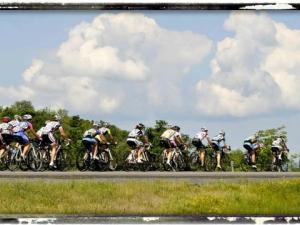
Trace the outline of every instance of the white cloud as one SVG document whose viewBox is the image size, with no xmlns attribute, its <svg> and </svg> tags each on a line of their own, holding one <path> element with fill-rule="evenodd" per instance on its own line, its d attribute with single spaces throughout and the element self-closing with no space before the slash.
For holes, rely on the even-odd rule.
<svg viewBox="0 0 300 225">
<path fill-rule="evenodd" d="M 226 38 L 218 43 L 216 55 L 211 61 L 211 67 L 212 73 L 207 80 L 200 80 L 195 88 L 198 95 L 198 100 L 197 109 L 206 114 L 215 116 L 226 115 L 242 117 L 281 110 L 300 109 L 300 95 L 298 90 L 300 89 L 300 60 L 298 56 L 300 52 L 300 30 L 292 30 L 281 24 L 274 21 L 264 13 L 246 12 L 233 12 L 224 24 L 224 29 L 234 32 L 234 36 L 230 38 Z"/>
<path fill-rule="evenodd" d="M 187 31 L 183 32 L 169 30 L 161 27 L 152 19 L 141 14 L 133 13 L 122 13 L 118 14 L 102 14 L 98 16 L 91 22 L 82 22 L 70 30 L 68 39 L 59 46 L 53 59 L 35 59 L 30 67 L 23 73 L 24 87 L 32 91 L 26 94 L 37 106 L 64 107 L 71 111 L 78 113 L 82 112 L 93 113 L 115 113 L 119 116 L 123 114 L 128 115 L 143 114 L 147 111 L 174 111 L 181 110 L 184 103 L 182 95 L 182 79 L 187 76 L 193 67 L 201 63 L 206 55 L 210 52 L 213 43 L 205 36 Z M 19 98 L 19 95 L 12 98 Z M 18 86 L 13 88 L 17 90 Z"/>
</svg>

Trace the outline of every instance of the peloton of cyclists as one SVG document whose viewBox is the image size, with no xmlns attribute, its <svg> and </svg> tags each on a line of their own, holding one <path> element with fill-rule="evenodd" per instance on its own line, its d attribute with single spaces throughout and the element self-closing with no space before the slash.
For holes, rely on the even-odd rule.
<svg viewBox="0 0 300 225">
<path fill-rule="evenodd" d="M 256 162 L 256 158 L 257 152 L 260 148 L 259 139 L 259 137 L 257 133 L 255 133 L 255 134 L 249 137 L 244 140 L 243 147 L 247 150 L 249 155 L 250 155 L 250 163 L 252 167 L 252 168 L 257 169 Z"/>
<path fill-rule="evenodd" d="M 197 133 L 196 134 L 192 140 L 192 144 L 195 146 L 197 151 L 199 155 L 200 162 L 200 166 L 203 167 L 204 165 L 205 154 L 206 148 L 203 142 L 205 139 L 208 143 L 209 136 L 208 138 L 208 129 L 204 127 L 202 127 L 200 131 Z"/>
</svg>

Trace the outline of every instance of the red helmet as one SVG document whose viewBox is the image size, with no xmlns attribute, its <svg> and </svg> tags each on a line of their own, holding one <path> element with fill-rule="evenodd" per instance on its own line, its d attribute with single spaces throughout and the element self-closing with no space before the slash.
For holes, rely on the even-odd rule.
<svg viewBox="0 0 300 225">
<path fill-rule="evenodd" d="M 10 117 L 6 116 L 2 118 L 2 122 L 5 123 L 11 122 L 10 121 Z"/>
</svg>

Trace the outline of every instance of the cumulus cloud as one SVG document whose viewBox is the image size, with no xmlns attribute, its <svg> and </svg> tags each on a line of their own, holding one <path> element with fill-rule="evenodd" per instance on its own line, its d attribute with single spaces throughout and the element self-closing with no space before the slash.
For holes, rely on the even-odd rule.
<svg viewBox="0 0 300 225">
<path fill-rule="evenodd" d="M 196 86 L 196 91 L 198 95 L 198 100 L 197 109 L 205 114 L 218 116 L 228 115 L 241 117 L 266 113 L 279 110 L 300 109 L 300 96 L 299 92 L 300 86 L 299 64 L 300 38 L 300 31 L 290 29 L 283 24 L 275 22 L 266 13 L 244 12 L 233 12 L 224 24 L 224 28 L 229 31 L 233 31 L 233 37 L 228 37 L 218 43 L 216 53 L 210 64 L 212 73 L 208 79 L 199 81 Z"/>
<path fill-rule="evenodd" d="M 104 14 L 97 16 L 92 22 L 82 22 L 70 30 L 68 39 L 58 47 L 54 59 L 34 59 L 32 65 L 22 74 L 25 89 L 21 95 L 25 95 L 32 100 L 35 105 L 55 107 L 64 107 L 71 111 L 99 113 L 121 113 L 131 115 L 147 111 L 170 110 L 183 109 L 182 88 L 181 83 L 183 78 L 189 75 L 189 71 L 196 65 L 202 62 L 211 50 L 213 42 L 205 36 L 187 31 L 179 31 L 169 30 L 161 27 L 152 19 L 141 14 L 133 13 L 121 13 L 119 14 Z M 16 100 L 21 96 L 15 96 Z"/>
</svg>

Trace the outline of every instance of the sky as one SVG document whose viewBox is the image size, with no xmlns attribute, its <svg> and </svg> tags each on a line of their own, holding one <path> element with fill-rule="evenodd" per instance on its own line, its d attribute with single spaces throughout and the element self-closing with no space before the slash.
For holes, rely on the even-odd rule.
<svg viewBox="0 0 300 225">
<path fill-rule="evenodd" d="M 150 126 L 157 120 L 163 119 L 173 124 L 179 125 L 183 133 L 193 135 L 203 126 L 208 127 L 210 136 L 216 135 L 220 129 L 225 131 L 227 142 L 234 148 L 241 147 L 244 139 L 260 129 L 268 129 L 285 125 L 288 133 L 288 144 L 292 152 L 300 153 L 297 144 L 298 122 L 300 118 L 300 57 L 300 13 L 288 11 L 233 12 L 229 11 L 12 11 L 0 11 L 0 66 L 1 70 L 0 105 L 10 105 L 19 100 L 30 100 L 36 108 L 65 108 L 73 115 L 78 115 L 89 119 L 109 121 L 124 129 L 130 130 L 138 121 Z"/>
</svg>

